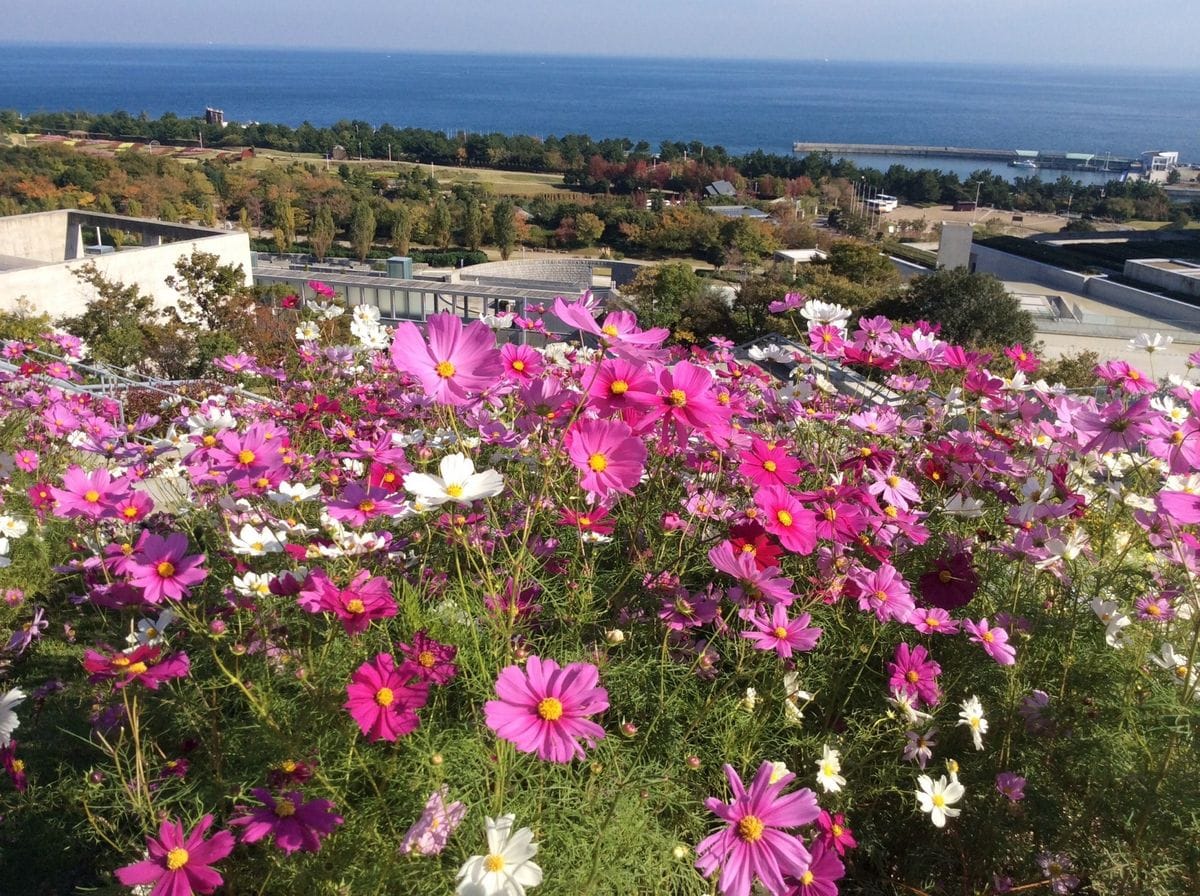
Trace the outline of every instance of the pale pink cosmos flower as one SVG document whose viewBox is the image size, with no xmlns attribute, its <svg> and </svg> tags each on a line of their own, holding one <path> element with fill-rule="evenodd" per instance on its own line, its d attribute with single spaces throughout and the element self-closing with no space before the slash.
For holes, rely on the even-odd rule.
<svg viewBox="0 0 1200 896">
<path fill-rule="evenodd" d="M 1004 628 L 998 627 L 990 627 L 986 617 L 976 623 L 968 619 L 963 621 L 963 628 L 969 634 L 972 641 L 981 645 L 991 658 L 1001 665 L 1015 665 L 1015 649 L 1009 642 L 1008 632 Z"/>
<path fill-rule="evenodd" d="M 114 515 L 114 502 L 128 491 L 128 484 L 123 480 L 115 480 L 107 469 L 99 468 L 89 473 L 79 466 L 71 466 L 64 475 L 62 488 L 50 487 L 54 499 L 56 515 L 64 517 L 83 517 L 96 520 Z"/>
<path fill-rule="evenodd" d="M 633 434 L 631 429 L 624 422 L 586 419 L 577 422 L 567 433 L 564 440 L 564 446 L 572 463 L 582 474 L 580 485 L 586 491 L 604 498 L 614 492 L 631 494 L 642 477 L 647 452 L 645 444 Z"/>
<path fill-rule="evenodd" d="M 500 380 L 504 370 L 493 332 L 483 323 L 476 321 L 465 327 L 458 316 L 444 312 L 431 315 L 427 320 L 426 328 L 428 343 L 414 323 L 404 322 L 396 327 L 391 350 L 392 362 L 398 370 L 415 378 L 434 401 L 440 404 L 462 406 L 475 402 L 480 394 Z"/>
<path fill-rule="evenodd" d="M 781 604 L 774 604 L 769 617 L 753 613 L 746 618 L 756 630 L 742 632 L 741 637 L 751 640 L 758 650 L 775 650 L 781 659 L 790 659 L 794 652 L 806 652 L 814 648 L 822 633 L 822 628 L 810 627 L 811 615 L 805 612 L 794 619 L 788 619 L 787 607 Z"/>
<path fill-rule="evenodd" d="M 603 727 L 587 718 L 608 709 L 608 692 L 598 685 L 599 672 L 596 666 L 586 663 L 574 663 L 562 668 L 553 660 L 530 656 L 524 669 L 515 665 L 504 667 L 496 682 L 497 699 L 485 703 L 485 717 L 488 725 L 497 736 L 514 744 L 520 752 L 534 753 L 544 760 L 563 764 L 586 755 L 581 740 L 591 747 L 605 736 Z"/>
<path fill-rule="evenodd" d="M 460 801 L 446 804 L 449 788 L 444 784 L 431 794 L 420 817 L 406 833 L 400 846 L 400 853 L 405 854 L 433 855 L 440 854 L 444 849 L 450 836 L 466 816 L 466 805 Z"/>
</svg>

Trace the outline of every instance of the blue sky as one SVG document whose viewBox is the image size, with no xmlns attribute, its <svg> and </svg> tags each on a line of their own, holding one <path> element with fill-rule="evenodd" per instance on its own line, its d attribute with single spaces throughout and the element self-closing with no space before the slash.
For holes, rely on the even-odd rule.
<svg viewBox="0 0 1200 896">
<path fill-rule="evenodd" d="M 1200 34 L 1200 3 L 1187 0 L 1153 16 L 1150 5 L 1120 0 L 711 0 L 611 0 L 587 3 L 570 0 L 446 0 L 418 3 L 407 0 L 124 0 L 106 4 L 86 4 L 73 0 L 0 0 L 4 42 L 242 45 L 332 49 L 344 48 L 584 55 L 889 60 L 1195 68 L 1200 66 L 1190 35 Z"/>
</svg>

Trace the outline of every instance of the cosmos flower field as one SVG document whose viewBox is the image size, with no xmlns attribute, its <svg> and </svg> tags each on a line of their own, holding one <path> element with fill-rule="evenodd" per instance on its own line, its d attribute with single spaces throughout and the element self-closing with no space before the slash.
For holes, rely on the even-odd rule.
<svg viewBox="0 0 1200 896">
<path fill-rule="evenodd" d="M 1018 345 L 986 355 L 944 343 L 929 324 L 899 325 L 791 294 L 772 308 L 803 344 L 670 346 L 667 330 L 643 331 L 629 312 L 602 313 L 587 296 L 469 325 L 447 314 L 388 330 L 368 308 L 346 312 L 327 288 L 315 283 L 294 305 L 296 354 L 272 367 L 247 354 L 220 358 L 205 385 L 117 399 L 87 392 L 72 363 L 85 349 L 61 333 L 5 346 L 0 403 L 0 620 L 11 634 L 0 656 L 0 866 L 16 892 L 154 893 L 782 894 L 1184 893 L 1200 890 L 1200 784 L 1196 733 L 1199 635 L 1200 393 L 1188 377 L 1165 381 L 1121 361 L 1099 366 L 1103 388 L 1082 395 L 1040 380 L 1036 353 Z M 535 349 L 515 336 L 544 337 L 543 312 L 575 329 L 576 339 Z"/>
</svg>

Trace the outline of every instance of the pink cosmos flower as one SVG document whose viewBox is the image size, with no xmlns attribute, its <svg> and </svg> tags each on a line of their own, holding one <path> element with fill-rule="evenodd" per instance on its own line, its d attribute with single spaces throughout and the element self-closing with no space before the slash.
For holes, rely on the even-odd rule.
<svg viewBox="0 0 1200 896">
<path fill-rule="evenodd" d="M 126 493 L 129 487 L 125 480 L 114 480 L 107 469 L 100 468 L 88 473 L 78 466 L 71 466 L 63 476 L 63 488 L 51 487 L 50 491 L 56 504 L 56 514 L 63 517 L 84 517 L 94 520 L 114 516 L 113 502 Z"/>
<path fill-rule="evenodd" d="M 624 422 L 586 419 L 577 422 L 565 435 L 564 445 L 571 462 L 582 474 L 580 485 L 586 491 L 604 498 L 613 492 L 632 494 L 643 473 L 646 456 L 646 446 Z"/>
<path fill-rule="evenodd" d="M 393 363 L 398 370 L 418 380 L 427 394 L 437 403 L 458 406 L 470 404 L 478 398 L 479 394 L 499 381 L 504 370 L 492 331 L 483 323 L 476 321 L 465 327 L 458 316 L 443 312 L 429 316 L 426 326 L 428 343 L 413 322 L 403 322 L 396 327 L 391 352 Z"/>
<path fill-rule="evenodd" d="M 38 453 L 35 451 L 27 449 L 23 449 L 15 452 L 13 456 L 15 466 L 19 469 L 26 472 L 33 472 L 38 469 L 40 461 Z"/>
<path fill-rule="evenodd" d="M 401 643 L 397 645 L 407 660 L 413 667 L 414 674 L 420 679 L 436 685 L 444 685 L 454 678 L 458 670 L 453 661 L 457 652 L 457 647 L 441 643 L 429 637 L 422 629 L 414 633 L 411 646 Z"/>
<path fill-rule="evenodd" d="M 420 817 L 405 834 L 399 849 L 402 854 L 437 855 L 443 851 L 450 836 L 466 816 L 466 807 L 464 803 L 456 801 L 447 805 L 448 786 L 444 784 L 431 794 Z"/>
<path fill-rule="evenodd" d="M 937 677 L 941 672 L 941 666 L 932 660 L 924 646 L 909 647 L 907 643 L 901 643 L 896 648 L 893 660 L 888 663 L 889 680 L 888 684 L 889 690 L 902 692 L 912 700 L 915 706 L 936 704 L 941 697 Z"/>
<path fill-rule="evenodd" d="M 131 557 L 128 569 L 130 582 L 143 590 L 143 597 L 149 603 L 158 604 L 165 599 L 180 600 L 187 596 L 191 586 L 206 579 L 209 572 L 201 567 L 207 558 L 203 554 L 187 555 L 189 543 L 186 534 L 175 532 L 165 538 L 148 532 L 139 542 L 137 552 Z"/>
<path fill-rule="evenodd" d="M 669 329 L 657 328 L 643 332 L 636 326 L 636 316 L 629 312 L 618 311 L 607 314 L 602 325 L 598 324 L 589 306 L 584 302 L 567 303 L 561 298 L 557 298 L 551 309 L 551 313 L 565 323 L 598 338 L 615 353 L 633 360 L 648 360 L 662 353 L 656 350 L 669 335 Z"/>
<path fill-rule="evenodd" d="M 823 839 L 828 847 L 833 850 L 840 856 L 844 855 L 846 850 L 854 848 L 858 845 L 852 832 L 846 824 L 845 816 L 840 813 L 833 815 L 823 809 L 817 820 Z"/>
<path fill-rule="evenodd" d="M 1161 491 L 1156 497 L 1157 503 L 1164 514 L 1178 524 L 1190 524 L 1200 522 L 1200 494 L 1193 494 L 1189 492 Z"/>
<path fill-rule="evenodd" d="M 514 343 L 507 343 L 500 348 L 500 359 L 507 378 L 520 382 L 529 382 L 541 376 L 546 369 L 541 354 L 531 347 Z"/>
<path fill-rule="evenodd" d="M 822 629 L 809 626 L 811 615 L 807 613 L 802 614 L 795 619 L 788 620 L 787 607 L 781 604 L 777 604 L 772 607 L 770 618 L 753 613 L 747 620 L 754 626 L 755 631 L 742 631 L 741 636 L 753 642 L 757 650 L 775 650 L 782 659 L 790 659 L 793 652 L 806 652 L 814 648 L 822 633 Z"/>
<path fill-rule="evenodd" d="M 388 580 L 382 577 L 372 577 L 367 570 L 360 571 L 345 589 L 340 589 L 331 581 L 323 570 L 317 569 L 312 572 L 304 590 L 300 592 L 297 601 L 301 607 L 309 612 L 332 612 L 342 623 L 348 635 L 358 635 L 366 631 L 372 620 L 396 616 L 397 609 Z"/>
<path fill-rule="evenodd" d="M 916 607 L 906 621 L 923 634 L 937 634 L 948 635 L 956 633 L 959 629 L 959 624 L 957 620 L 952 619 L 947 611 L 939 607 L 924 608 Z"/>
<path fill-rule="evenodd" d="M 996 777 L 995 784 L 998 792 L 1013 802 L 1017 802 L 1025 798 L 1024 789 L 1027 783 L 1027 779 L 1017 774 L 1010 772 L 999 772 Z"/>
<path fill-rule="evenodd" d="M 708 594 L 701 592 L 693 594 L 680 587 L 677 593 L 662 600 L 657 617 L 662 620 L 670 631 L 681 631 L 706 625 L 716 619 L 720 606 L 720 593 Z"/>
<path fill-rule="evenodd" d="M 1001 665 L 1015 665 L 1015 648 L 1009 643 L 1008 632 L 1000 627 L 989 627 L 986 616 L 977 623 L 968 619 L 963 621 L 963 626 L 970 636 L 972 642 L 980 644 L 992 659 Z"/>
<path fill-rule="evenodd" d="M 1119 388 L 1130 394 L 1148 394 L 1156 391 L 1157 386 L 1153 378 L 1124 361 L 1118 360 L 1113 360 L 1098 365 L 1095 369 L 1095 374 L 1108 385 Z"/>
<path fill-rule="evenodd" d="M 428 697 L 428 683 L 418 678 L 416 669 L 406 661 L 396 668 L 391 655 L 384 653 L 358 667 L 346 689 L 348 697 L 344 707 L 370 741 L 384 740 L 393 741 L 414 731 L 420 723 L 415 711 L 424 706 Z"/>
<path fill-rule="evenodd" d="M 1040 365 L 1040 361 L 1019 342 L 1010 347 L 1004 349 L 1004 355 L 1014 362 L 1016 370 L 1028 373 L 1036 372 Z"/>
<path fill-rule="evenodd" d="M 769 442 L 755 435 L 752 440 L 751 447 L 741 452 L 738 472 L 757 487 L 763 487 L 772 485 L 785 486 L 795 485 L 799 480 L 800 462 L 788 455 L 788 447 L 785 443 Z"/>
<path fill-rule="evenodd" d="M 241 843 L 255 843 L 269 836 L 274 838 L 275 845 L 287 855 L 297 851 L 319 852 L 321 839 L 331 833 L 336 826 L 343 823 L 343 818 L 335 813 L 333 804 L 329 800 L 317 799 L 306 802 L 300 791 L 292 791 L 276 797 L 263 788 L 254 788 L 249 792 L 263 805 L 255 807 L 237 806 L 242 814 L 230 820 L 230 826 L 242 827 Z"/>
<path fill-rule="evenodd" d="M 592 370 L 584 373 L 580 380 L 585 383 L 589 402 L 601 415 L 608 416 L 620 412 L 629 423 L 657 403 L 657 385 L 651 368 L 644 364 L 618 358 L 604 360 Z"/>
<path fill-rule="evenodd" d="M 754 552 L 734 549 L 732 541 L 726 540 L 710 550 L 708 556 L 716 569 L 738 579 L 740 588 L 731 590 L 731 599 L 750 607 L 763 602 L 788 606 L 794 601 L 795 595 L 791 593 L 792 580 L 778 575 L 780 571 L 776 566 L 763 567 L 756 560 Z"/>
<path fill-rule="evenodd" d="M 223 878 L 210 866 L 230 855 L 235 845 L 234 835 L 222 830 L 206 841 L 205 835 L 214 823 L 213 815 L 206 814 L 186 836 L 181 822 L 164 819 L 161 824 L 158 838 L 147 837 L 148 858 L 116 870 L 115 874 L 120 883 L 129 887 L 143 887 L 153 884 L 148 896 L 184 896 L 213 893 L 223 882 Z"/>
<path fill-rule="evenodd" d="M 524 669 L 513 664 L 502 670 L 496 682 L 497 699 L 485 703 L 485 716 L 488 725 L 497 736 L 514 744 L 520 752 L 537 754 L 542 760 L 564 763 L 586 755 L 578 740 L 582 739 L 590 747 L 605 736 L 602 727 L 585 718 L 608 709 L 608 692 L 598 685 L 599 672 L 596 666 L 586 663 L 574 663 L 562 668 L 553 660 L 529 656 Z"/>
<path fill-rule="evenodd" d="M 914 603 L 906 583 L 901 575 L 891 564 L 885 563 L 876 570 L 872 571 L 861 568 L 851 579 L 850 583 L 855 590 L 860 610 L 873 612 L 882 623 L 889 620 L 906 621 L 914 610 Z"/>
<path fill-rule="evenodd" d="M 908 480 L 896 474 L 890 467 L 887 471 L 870 469 L 867 474 L 874 480 L 868 486 L 868 492 L 881 500 L 902 510 L 908 510 L 915 504 L 920 503 L 920 495 L 915 485 Z"/>
<path fill-rule="evenodd" d="M 671 368 L 662 368 L 657 375 L 659 389 L 656 406 L 651 409 L 645 423 L 662 419 L 664 426 L 673 423 L 678 441 L 682 444 L 693 430 L 698 430 L 720 447 L 727 445 L 731 413 L 729 407 L 720 403 L 712 390 L 713 380 L 711 373 L 704 368 L 683 360 Z"/>
<path fill-rule="evenodd" d="M 810 554 L 816 547 L 816 523 L 814 514 L 803 506 L 798 499 L 781 486 L 768 486 L 755 493 L 755 502 L 762 514 L 762 525 L 768 532 L 776 537 L 784 548 L 798 554 Z"/>
<path fill-rule="evenodd" d="M 365 526 L 372 520 L 381 516 L 398 516 L 409 510 L 406 500 L 393 500 L 390 494 L 381 488 L 363 487 L 359 482 L 352 482 L 347 484 L 337 499 L 326 502 L 326 508 L 331 518 L 338 520 L 356 528 Z"/>
<path fill-rule="evenodd" d="M 720 888 L 723 896 L 749 896 L 754 879 L 760 880 L 769 893 L 786 893 L 785 875 L 799 877 L 809 866 L 813 858 L 800 839 L 784 830 L 810 824 L 818 818 L 819 809 L 815 795 L 806 787 L 785 796 L 781 792 L 796 778 L 790 771 L 771 783 L 775 768 L 772 762 L 763 762 L 747 790 L 731 765 L 723 766 L 734 797 L 728 805 L 715 798 L 706 799 L 706 807 L 729 825 L 704 839 L 696 848 L 696 866 L 707 879 L 721 867 Z"/>
<path fill-rule="evenodd" d="M 800 874 L 786 879 L 789 886 L 784 892 L 784 896 L 838 896 L 838 887 L 836 882 L 845 875 L 845 867 L 839 857 L 841 853 L 830 848 L 826 839 L 818 835 L 809 846 L 811 855 L 810 860 Z"/>
<path fill-rule="evenodd" d="M 162 682 L 175 678 L 186 677 L 190 670 L 190 662 L 186 653 L 176 653 L 162 658 L 162 649 L 157 646 L 143 645 L 127 652 L 117 651 L 107 655 L 91 650 L 86 650 L 83 663 L 85 671 L 89 674 L 89 681 L 94 683 L 110 680 L 114 681 L 116 689 L 120 689 L 136 681 L 141 683 L 151 690 L 156 690 Z"/>
</svg>

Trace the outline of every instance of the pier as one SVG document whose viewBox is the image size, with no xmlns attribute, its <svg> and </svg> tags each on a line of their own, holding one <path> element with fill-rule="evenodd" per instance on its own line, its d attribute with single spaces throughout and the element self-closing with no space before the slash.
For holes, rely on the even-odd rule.
<svg viewBox="0 0 1200 896">
<path fill-rule="evenodd" d="M 797 154 L 828 153 L 834 156 L 855 155 L 877 155 L 943 158 L 977 159 L 996 163 L 1026 163 L 1016 167 L 1068 171 L 1111 171 L 1118 174 L 1140 166 L 1140 160 L 1117 157 L 1110 154 L 1043 152 L 1032 150 L 974 148 L 967 147 L 803 142 L 794 142 L 793 152 Z"/>
</svg>

